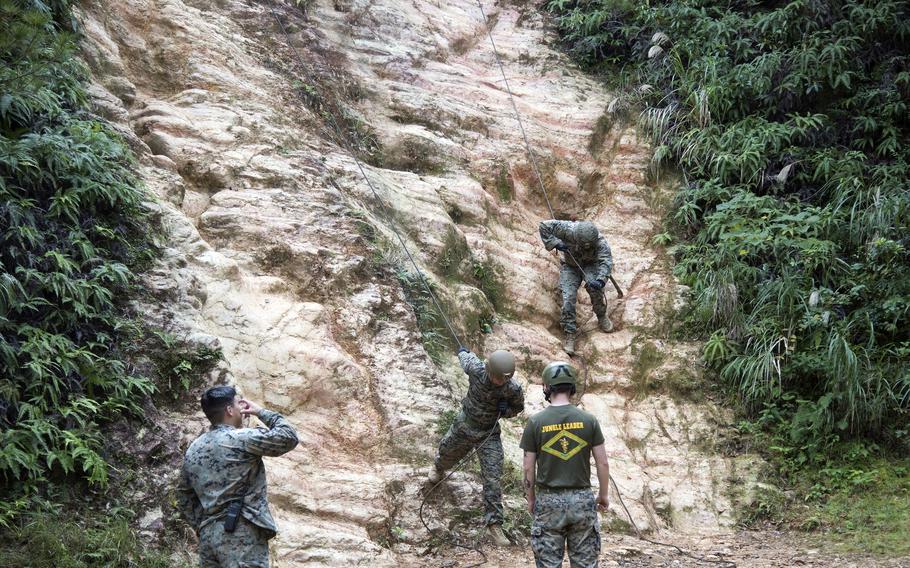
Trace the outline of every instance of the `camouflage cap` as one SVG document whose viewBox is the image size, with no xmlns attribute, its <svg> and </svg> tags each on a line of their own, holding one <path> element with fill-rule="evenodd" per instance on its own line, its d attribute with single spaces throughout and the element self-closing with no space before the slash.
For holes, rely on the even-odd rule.
<svg viewBox="0 0 910 568">
<path fill-rule="evenodd" d="M 599 236 L 599 232 L 597 228 L 593 223 L 586 221 L 581 221 L 576 223 L 573 230 L 575 239 L 577 243 L 590 245 L 596 242 Z"/>
<path fill-rule="evenodd" d="M 551 386 L 559 384 L 570 384 L 575 385 L 577 378 L 577 370 L 569 363 L 561 361 L 555 361 L 547 365 L 542 374 L 543 381 L 544 385 Z"/>
<path fill-rule="evenodd" d="M 514 374 L 515 368 L 515 360 L 513 355 L 507 351 L 503 350 L 497 350 L 490 355 L 487 361 L 487 371 L 491 374 L 506 376 L 510 376 Z"/>
</svg>

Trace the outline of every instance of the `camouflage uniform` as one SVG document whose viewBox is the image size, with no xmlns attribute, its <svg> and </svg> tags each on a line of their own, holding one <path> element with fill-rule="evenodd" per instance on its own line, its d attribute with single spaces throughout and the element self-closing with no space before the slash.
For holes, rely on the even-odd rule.
<svg viewBox="0 0 910 568">
<path fill-rule="evenodd" d="M 587 276 L 588 281 L 599 280 L 607 282 L 611 274 L 613 263 L 611 250 L 605 238 L 599 236 L 595 247 L 585 248 L 574 241 L 574 221 L 547 220 L 540 223 L 539 232 L 546 249 L 550 251 L 561 243 L 568 247 L 568 253 L 564 252 L 561 265 L 559 283 L 562 294 L 562 309 L 560 323 L 565 332 L 574 334 L 577 330 L 576 321 L 576 306 L 578 289 Z M 604 291 L 586 287 L 596 316 L 600 320 L 606 316 L 607 306 Z M 573 257 L 584 270 L 584 275 L 572 259 Z"/>
<path fill-rule="evenodd" d="M 266 478 L 262 456 L 279 456 L 293 449 L 298 443 L 297 433 L 281 414 L 263 409 L 258 416 L 269 428 L 235 428 L 226 424 L 215 425 L 191 444 L 186 453 L 177 490 L 178 508 L 194 528 L 199 536 L 200 563 L 203 568 L 268 568 L 268 540 L 275 536 L 277 530 L 267 503 Z M 225 533 L 222 522 L 231 501 L 246 493 L 235 533 Z"/>
<path fill-rule="evenodd" d="M 468 392 L 463 401 L 461 410 L 440 443 L 435 463 L 436 469 L 441 472 L 450 469 L 480 443 L 477 451 L 482 476 L 486 524 L 501 524 L 504 519 L 501 498 L 501 481 L 504 457 L 497 418 L 499 414 L 497 407 L 499 399 L 505 399 L 510 407 L 501 417 L 508 418 L 521 413 L 524 407 L 523 388 L 513 379 L 498 387 L 491 382 L 483 362 L 472 352 L 460 352 L 459 357 L 460 364 L 469 378 Z"/>
<path fill-rule="evenodd" d="M 561 568 L 566 547 L 572 568 L 597 568 L 600 549 L 600 539 L 596 506 L 596 498 L 590 489 L 580 489 L 553 491 L 539 489 L 536 496 L 534 518 L 531 530 L 531 544 L 535 556 L 537 568 Z"/>
</svg>

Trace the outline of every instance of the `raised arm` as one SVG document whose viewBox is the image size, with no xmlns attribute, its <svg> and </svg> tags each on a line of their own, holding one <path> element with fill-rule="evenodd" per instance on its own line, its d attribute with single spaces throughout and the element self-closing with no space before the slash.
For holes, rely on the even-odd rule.
<svg viewBox="0 0 910 568">
<path fill-rule="evenodd" d="M 606 512 L 609 506 L 609 484 L 610 480 L 608 458 L 606 453 L 604 443 L 593 447 L 592 452 L 594 458 L 599 486 L 599 490 L 597 500 L 598 507 L 601 511 Z"/>
<path fill-rule="evenodd" d="M 536 497 L 535 491 L 536 469 L 536 459 L 537 453 L 533 452 L 525 451 L 523 462 L 523 482 L 526 498 L 528 505 L 528 510 L 533 516 Z"/>
<path fill-rule="evenodd" d="M 242 440 L 244 444 L 244 450 L 254 455 L 275 457 L 282 455 L 293 449 L 299 443 L 296 431 L 290 423 L 279 413 L 264 409 L 248 401 L 241 400 L 241 411 L 245 414 L 255 414 L 268 428 L 254 428 L 244 429 L 242 436 L 238 435 L 238 439 Z"/>
<path fill-rule="evenodd" d="M 468 376 L 470 380 L 477 380 L 482 377 L 485 372 L 485 366 L 484 364 L 477 355 L 463 348 L 458 354 L 459 362 L 463 370 Z"/>
<path fill-rule="evenodd" d="M 519 415 L 524 409 L 524 398 L 523 389 L 517 383 L 513 383 L 510 389 L 509 396 L 507 397 L 508 409 L 502 416 L 504 418 L 509 418 Z"/>
<path fill-rule="evenodd" d="M 547 251 L 550 251 L 556 248 L 560 250 L 565 250 L 567 244 L 566 241 L 571 231 L 571 222 L 558 220 L 542 221 L 539 225 L 539 233 L 542 240 Z"/>
</svg>

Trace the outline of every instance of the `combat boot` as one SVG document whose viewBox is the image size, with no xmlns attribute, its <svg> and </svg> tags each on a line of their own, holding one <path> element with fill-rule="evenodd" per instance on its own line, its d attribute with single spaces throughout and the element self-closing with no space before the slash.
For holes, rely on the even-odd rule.
<svg viewBox="0 0 910 568">
<path fill-rule="evenodd" d="M 488 526 L 487 532 L 494 545 L 502 547 L 511 545 L 511 543 L 505 535 L 502 529 L 502 524 L 492 524 Z"/>
<path fill-rule="evenodd" d="M 575 354 L 575 346 L 576 332 L 566 332 L 563 346 L 564 350 L 567 354 L 571 355 Z"/>
<path fill-rule="evenodd" d="M 598 318 L 599 328 L 602 332 L 606 333 L 610 333 L 614 330 L 611 320 L 606 315 Z"/>
<path fill-rule="evenodd" d="M 431 466 L 429 475 L 428 476 L 427 481 L 429 484 L 436 485 L 442 480 L 444 472 L 442 472 L 435 467 L 436 466 Z"/>
</svg>

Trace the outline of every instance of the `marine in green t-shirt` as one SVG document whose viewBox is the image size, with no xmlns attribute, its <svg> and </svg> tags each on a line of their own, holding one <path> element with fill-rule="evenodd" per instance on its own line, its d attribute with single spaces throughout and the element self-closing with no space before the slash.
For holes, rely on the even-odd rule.
<svg viewBox="0 0 910 568">
<path fill-rule="evenodd" d="M 551 406 L 530 418 L 524 430 L 520 445 L 523 450 L 537 454 L 536 486 L 548 489 L 583 489 L 590 488 L 590 458 L 593 447 L 602 445 L 605 441 L 596 417 L 570 404 L 557 406 Z"/>
<path fill-rule="evenodd" d="M 524 450 L 524 483 L 530 511 L 534 517 L 531 533 L 531 541 L 537 568 L 560 568 L 566 548 L 573 568 L 596 568 L 600 549 L 597 510 L 607 511 L 609 472 L 603 434 L 595 417 L 571 405 L 570 398 L 574 393 L 577 371 L 567 362 L 552 362 L 543 371 L 544 393 L 550 406 L 528 420 L 519 446 Z M 590 459 L 593 454 L 600 488 L 597 497 L 591 492 L 590 473 Z"/>
</svg>

